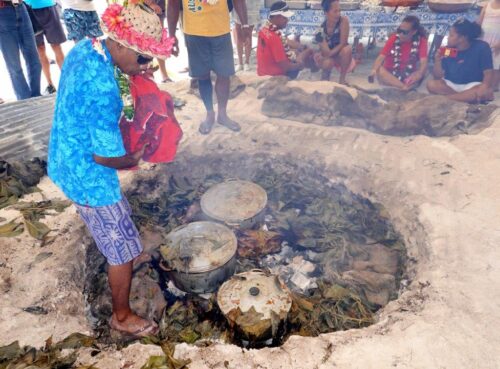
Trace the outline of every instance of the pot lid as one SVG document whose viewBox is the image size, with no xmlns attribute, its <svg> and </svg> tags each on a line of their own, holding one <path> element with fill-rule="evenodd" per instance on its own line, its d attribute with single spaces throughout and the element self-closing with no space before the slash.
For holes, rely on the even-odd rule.
<svg viewBox="0 0 500 369">
<path fill-rule="evenodd" d="M 187 273 L 201 273 L 210 271 L 218 268 L 224 265 L 236 254 L 237 246 L 237 240 L 233 231 L 221 223 L 203 221 L 190 223 L 179 227 L 170 232 L 166 238 L 166 244 L 160 247 L 160 251 L 163 258 L 167 263 L 169 267 L 177 271 Z"/>
<path fill-rule="evenodd" d="M 220 221 L 230 223 L 237 223 L 253 217 L 263 210 L 267 203 L 267 193 L 262 187 L 252 182 L 233 179 L 218 184 L 211 187 L 201 198 L 201 206 L 202 210 L 207 216 Z"/>
<path fill-rule="evenodd" d="M 287 288 L 281 281 L 277 275 L 270 274 L 258 269 L 253 270 L 235 275 L 221 286 L 217 294 L 217 301 L 220 308 L 224 315 L 230 319 L 232 311 L 239 309 L 243 314 L 253 308 L 257 313 L 262 314 L 261 320 L 273 319 L 272 311 L 282 319 L 285 319 L 292 305 L 292 298 Z"/>
</svg>

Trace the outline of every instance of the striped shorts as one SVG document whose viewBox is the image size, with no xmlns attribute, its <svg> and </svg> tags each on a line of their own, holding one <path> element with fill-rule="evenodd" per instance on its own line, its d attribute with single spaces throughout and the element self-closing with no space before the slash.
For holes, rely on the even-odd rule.
<svg viewBox="0 0 500 369">
<path fill-rule="evenodd" d="M 143 250 L 138 231 L 131 218 L 131 209 L 129 204 L 124 196 L 120 201 L 112 205 L 99 207 L 92 207 L 80 205 L 75 203 L 78 213 L 86 225 L 93 237 L 100 252 L 106 257 L 107 261 L 110 265 L 121 265 L 129 262 L 141 254 Z"/>
</svg>

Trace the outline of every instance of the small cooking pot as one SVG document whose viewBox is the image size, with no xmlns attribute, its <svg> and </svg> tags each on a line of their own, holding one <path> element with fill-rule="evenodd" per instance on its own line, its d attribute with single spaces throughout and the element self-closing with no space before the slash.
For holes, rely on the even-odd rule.
<svg viewBox="0 0 500 369">
<path fill-rule="evenodd" d="M 235 235 L 229 228 L 222 224 L 214 222 L 194 222 L 177 228 L 167 235 L 166 244 L 159 247 L 163 259 L 160 263 L 160 267 L 174 283 L 178 288 L 186 292 L 199 294 L 213 292 L 225 281 L 234 274 L 236 266 L 237 239 Z"/>
</svg>

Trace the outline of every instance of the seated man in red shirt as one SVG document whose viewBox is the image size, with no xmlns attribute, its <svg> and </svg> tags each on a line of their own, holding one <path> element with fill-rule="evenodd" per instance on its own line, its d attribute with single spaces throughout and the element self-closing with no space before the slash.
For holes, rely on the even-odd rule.
<svg viewBox="0 0 500 369">
<path fill-rule="evenodd" d="M 409 90 L 418 86 L 425 76 L 427 65 L 427 44 L 426 32 L 420 24 L 419 19 L 414 16 L 407 16 L 403 20 L 396 33 L 391 36 L 375 61 L 369 77 L 370 83 L 376 74 L 379 83 L 404 90 Z"/>
<path fill-rule="evenodd" d="M 257 74 L 260 76 L 268 75 L 273 76 L 285 75 L 292 79 L 296 78 L 299 72 L 306 67 L 314 67 L 313 54 L 313 50 L 309 49 L 301 45 L 292 45 L 287 38 L 281 31 L 286 27 L 288 20 L 294 13 L 290 11 L 287 4 L 283 1 L 279 1 L 272 4 L 268 22 L 261 30 L 258 37 L 257 56 Z"/>
</svg>

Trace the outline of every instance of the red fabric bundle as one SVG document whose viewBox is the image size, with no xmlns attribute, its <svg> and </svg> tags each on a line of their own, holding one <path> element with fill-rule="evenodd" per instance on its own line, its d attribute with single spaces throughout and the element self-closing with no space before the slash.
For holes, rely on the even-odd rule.
<svg viewBox="0 0 500 369">
<path fill-rule="evenodd" d="M 179 141 L 182 137 L 182 131 L 175 117 L 173 101 L 170 95 L 166 92 L 159 89 L 154 81 L 141 75 L 131 77 L 130 83 L 130 91 L 134 101 L 135 111 L 134 117 L 132 121 L 128 121 L 122 116 L 120 123 L 120 128 L 125 148 L 128 154 L 133 153 L 141 149 L 145 144 L 149 144 L 144 153 L 143 160 L 152 163 L 165 163 L 170 162 L 174 159 Z"/>
</svg>

